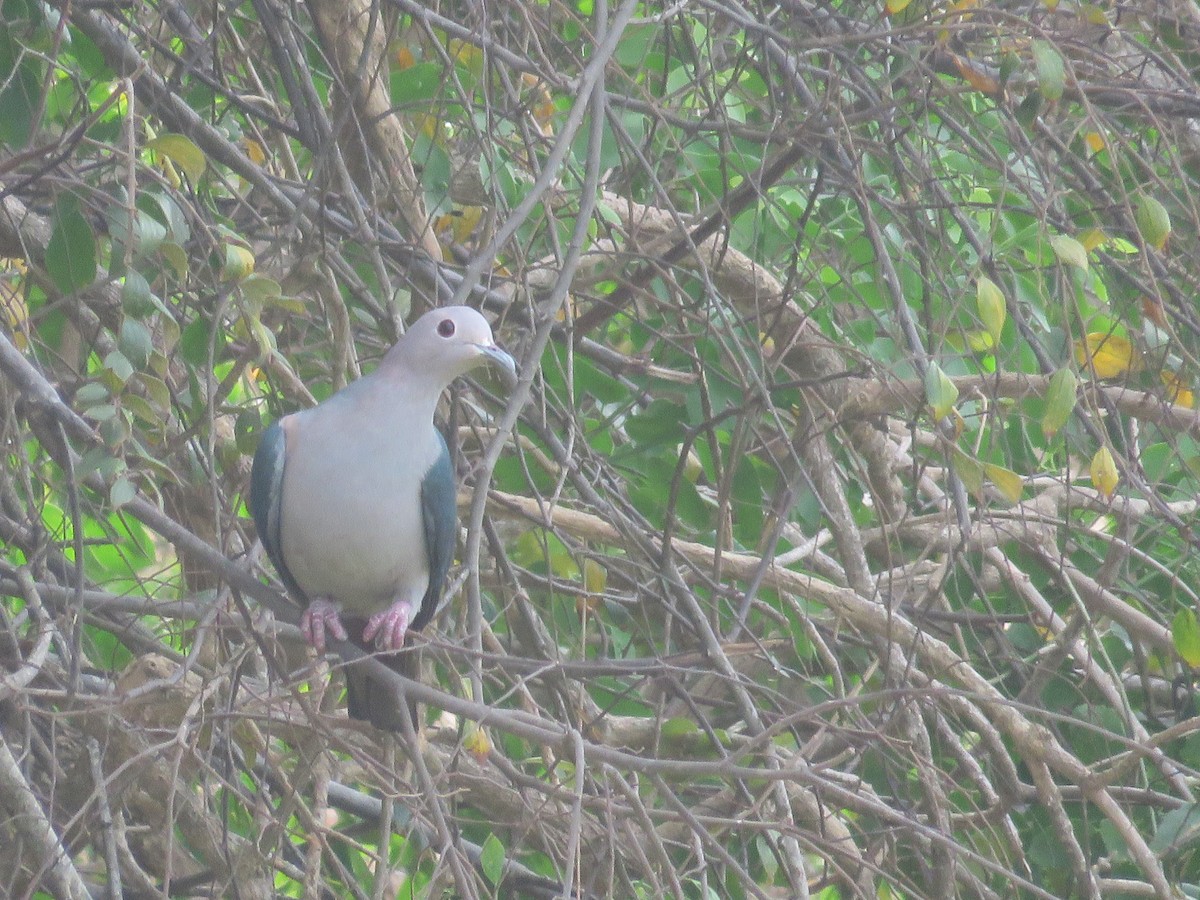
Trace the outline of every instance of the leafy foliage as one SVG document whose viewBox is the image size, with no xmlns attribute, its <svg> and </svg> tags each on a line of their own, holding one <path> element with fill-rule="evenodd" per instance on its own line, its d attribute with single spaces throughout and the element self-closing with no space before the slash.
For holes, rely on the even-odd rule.
<svg viewBox="0 0 1200 900">
<path fill-rule="evenodd" d="M 64 7 L 0 0 L 0 361 L 2 401 L 0 783 L 6 892 L 288 896 L 1008 896 L 1197 895 L 1194 669 L 1200 662 L 1196 425 L 1199 60 L 1192 29 L 1167 3 L 1118 10 L 1084 3 L 693 4 L 328 2 L 188 8 L 171 3 Z M 463 476 L 461 570 L 454 598 L 423 640 L 422 736 L 383 736 L 342 718 L 339 673 L 312 667 L 290 626 L 297 612 L 272 589 L 244 507 L 250 457 L 265 424 L 358 378 L 420 309 L 454 300 L 486 307 L 527 377 L 510 397 L 489 381 L 458 385 L 442 411 Z"/>
</svg>

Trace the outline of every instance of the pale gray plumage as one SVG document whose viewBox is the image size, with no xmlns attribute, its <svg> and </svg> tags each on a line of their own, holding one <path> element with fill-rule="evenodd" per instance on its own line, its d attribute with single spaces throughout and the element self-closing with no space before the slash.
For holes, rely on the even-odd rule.
<svg viewBox="0 0 1200 900">
<path fill-rule="evenodd" d="M 513 358 L 496 346 L 487 320 L 469 307 L 451 307 L 431 311 L 418 319 L 372 372 L 315 407 L 286 416 L 266 431 L 254 459 L 250 504 L 264 546 L 290 591 L 309 603 L 300 624 L 311 644 L 323 652 L 326 633 L 384 651 L 401 650 L 408 628 L 420 629 L 433 616 L 454 551 L 456 524 L 453 471 L 444 439 L 433 422 L 439 395 L 453 379 L 487 362 L 515 375 Z M 364 671 L 351 665 L 347 672 L 351 715 L 397 731 L 403 710 L 393 693 L 372 683 Z M 350 635 L 340 619 L 346 613 Z"/>
</svg>

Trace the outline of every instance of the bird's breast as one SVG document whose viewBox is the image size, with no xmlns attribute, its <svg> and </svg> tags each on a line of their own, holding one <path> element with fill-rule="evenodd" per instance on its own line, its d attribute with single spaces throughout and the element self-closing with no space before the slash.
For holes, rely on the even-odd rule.
<svg viewBox="0 0 1200 900">
<path fill-rule="evenodd" d="M 419 604 L 428 585 L 429 567 L 421 508 L 420 483 L 441 449 L 429 424 L 429 443 L 413 435 L 423 430 L 415 428 L 405 434 L 401 423 L 346 421 L 335 415 L 325 416 L 316 428 L 301 420 L 295 434 L 290 433 L 284 474 L 280 534 L 283 555 L 295 580 L 310 598 L 323 597 L 341 603 L 348 612 L 370 614 L 400 598 Z"/>
</svg>

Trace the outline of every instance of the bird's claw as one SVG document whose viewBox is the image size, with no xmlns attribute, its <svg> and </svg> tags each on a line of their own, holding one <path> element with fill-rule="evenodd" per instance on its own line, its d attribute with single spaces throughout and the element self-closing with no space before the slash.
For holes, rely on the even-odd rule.
<svg viewBox="0 0 1200 900">
<path fill-rule="evenodd" d="M 337 640 L 347 640 L 348 635 L 340 617 L 340 609 L 336 604 L 322 598 L 311 602 L 302 615 L 300 622 L 300 627 L 307 642 L 320 654 L 325 654 L 327 633 Z"/>
<path fill-rule="evenodd" d="M 388 652 L 402 649 L 407 630 L 411 620 L 412 610 L 411 602 L 397 601 L 384 610 L 373 615 L 369 619 L 363 634 L 363 641 L 370 644 L 373 640 L 379 650 Z"/>
</svg>

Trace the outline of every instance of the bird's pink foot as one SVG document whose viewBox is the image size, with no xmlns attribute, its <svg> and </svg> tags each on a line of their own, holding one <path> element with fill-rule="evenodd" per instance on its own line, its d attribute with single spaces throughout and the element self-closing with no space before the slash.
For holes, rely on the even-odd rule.
<svg viewBox="0 0 1200 900">
<path fill-rule="evenodd" d="M 307 642 L 320 654 L 324 654 L 326 646 L 326 637 L 327 633 L 337 640 L 346 640 L 348 636 L 345 628 L 340 619 L 340 609 L 338 605 L 325 599 L 317 599 L 312 601 L 302 615 L 299 625 Z"/>
<path fill-rule="evenodd" d="M 405 637 L 412 615 L 412 604 L 408 601 L 396 601 L 386 609 L 371 616 L 363 633 L 364 642 L 369 643 L 373 641 L 378 649 L 384 651 L 402 650 Z"/>
</svg>

